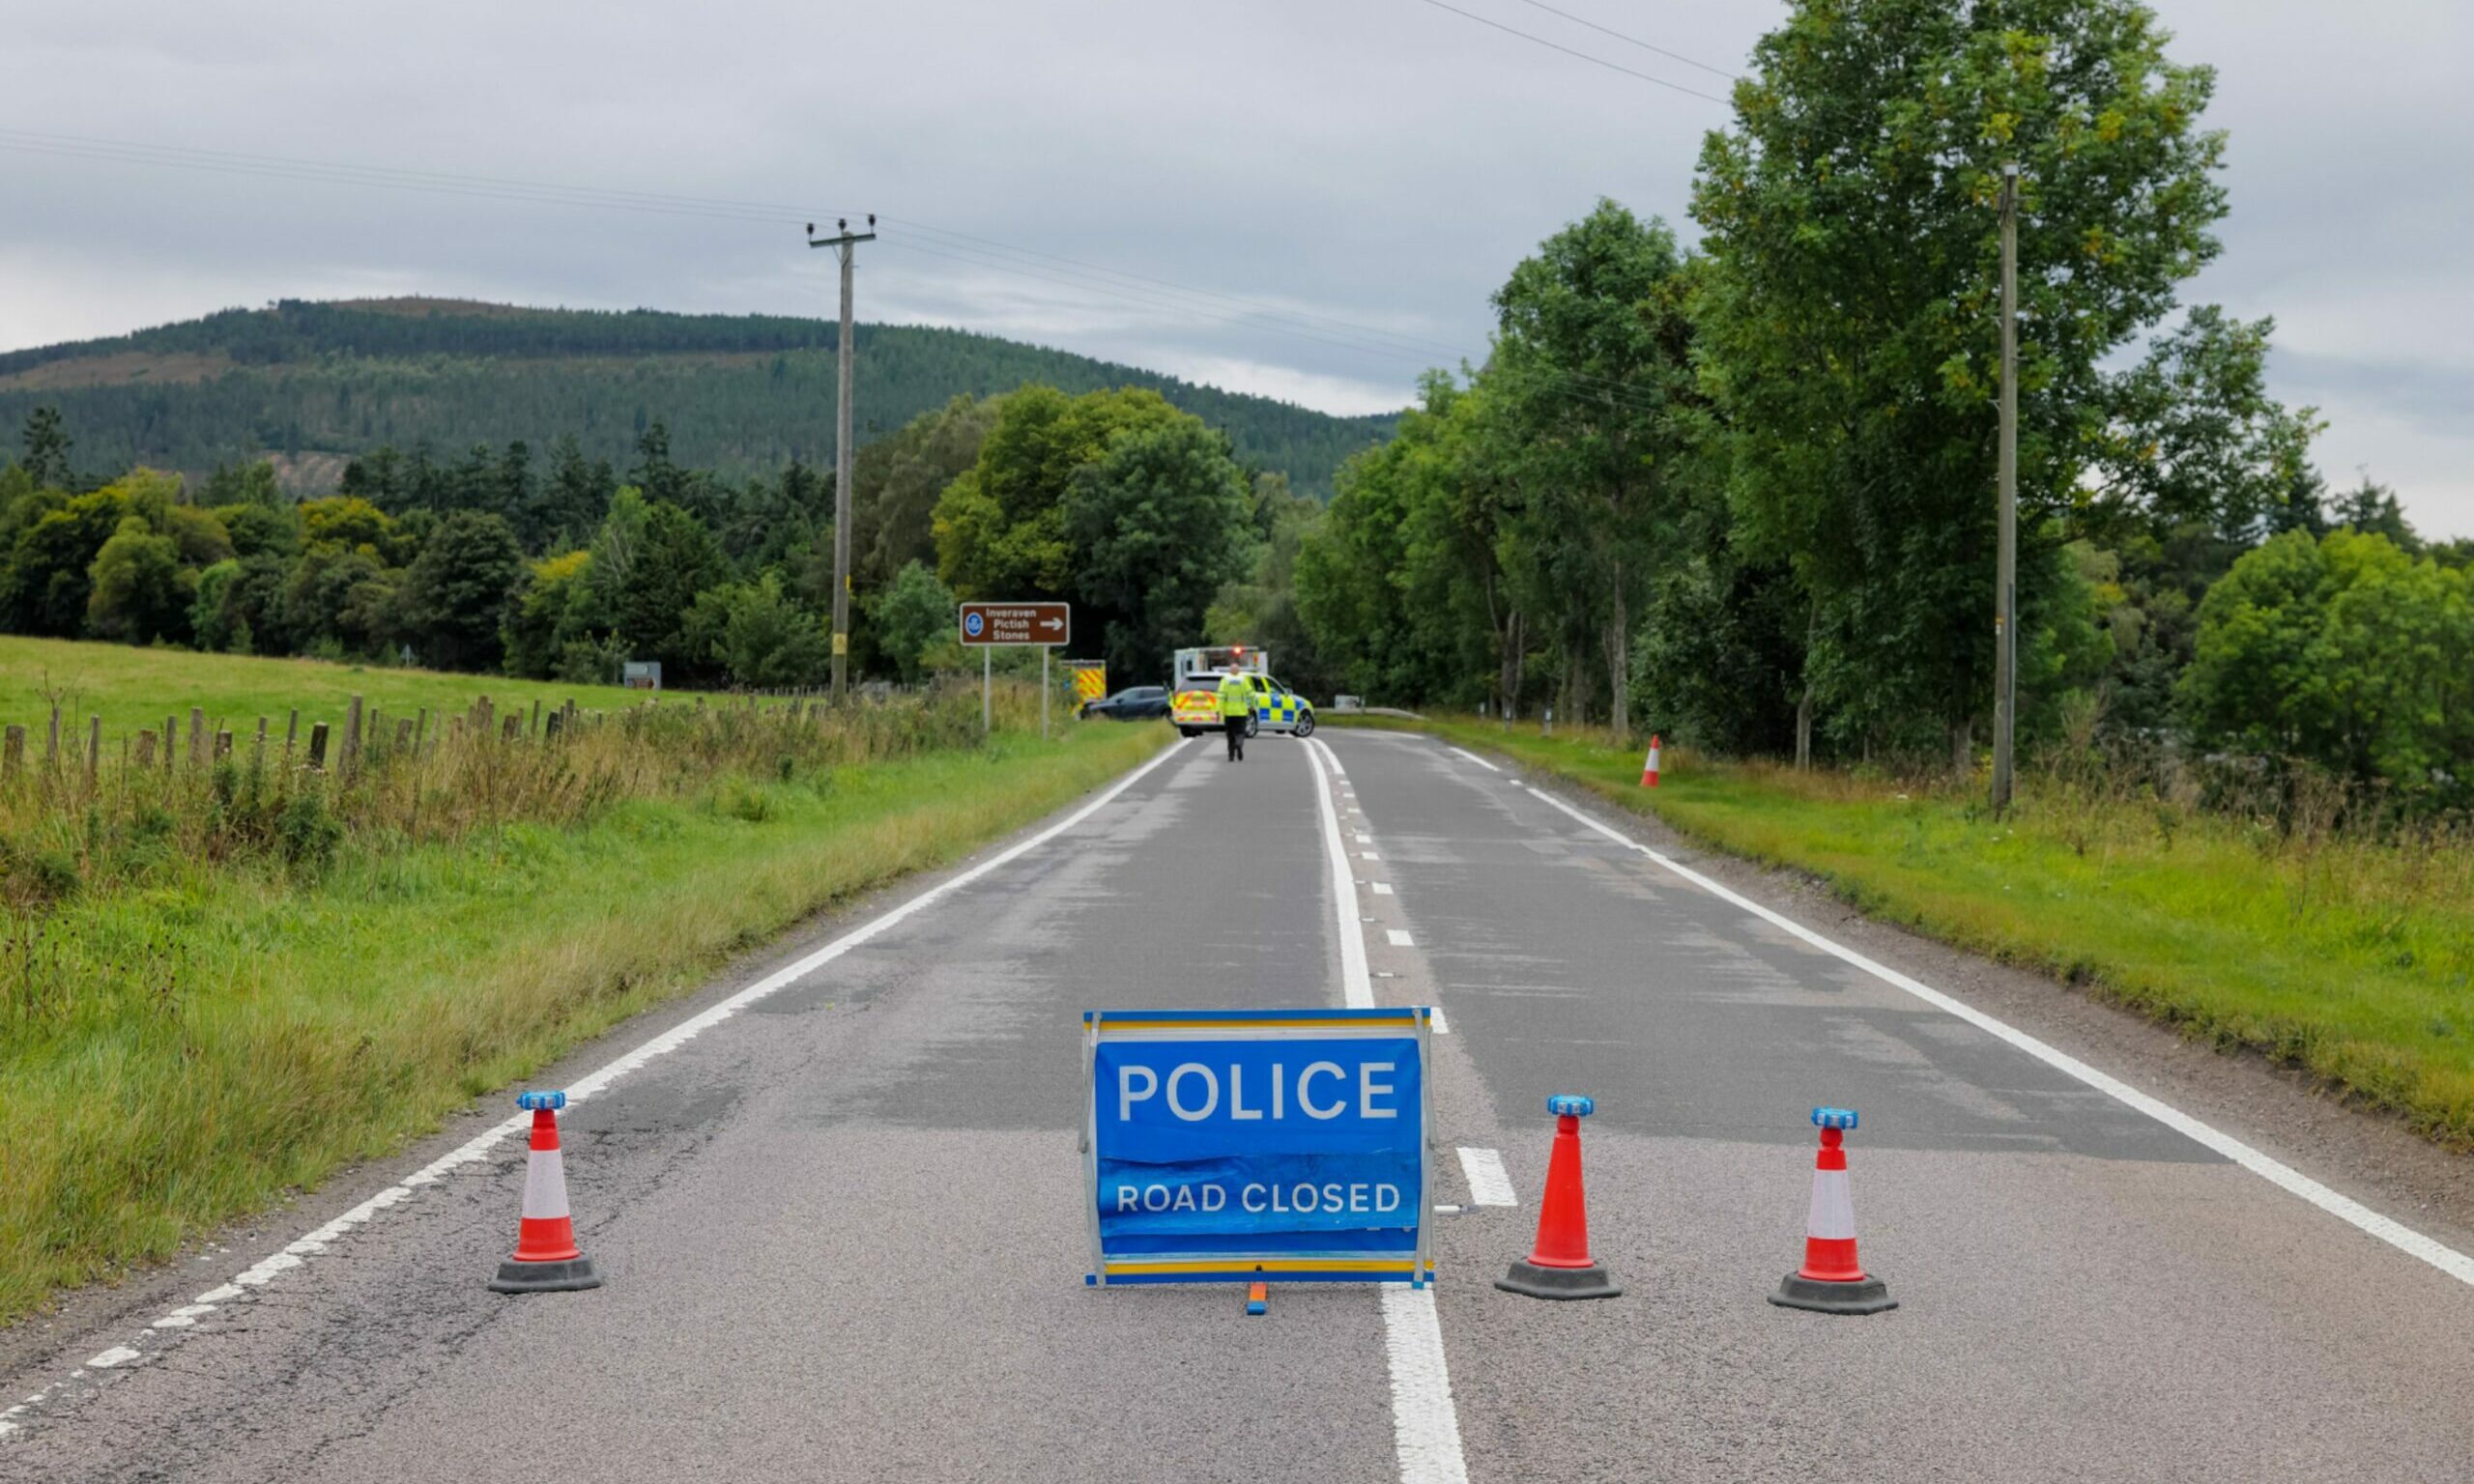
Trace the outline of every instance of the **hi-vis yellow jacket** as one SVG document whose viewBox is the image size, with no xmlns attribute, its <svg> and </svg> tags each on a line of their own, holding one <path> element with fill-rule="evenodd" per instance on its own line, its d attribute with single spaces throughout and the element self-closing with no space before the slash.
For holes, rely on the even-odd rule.
<svg viewBox="0 0 2474 1484">
<path fill-rule="evenodd" d="M 1233 671 L 1223 676 L 1217 688 L 1219 710 L 1223 719 L 1251 716 L 1255 708 L 1255 692 L 1251 675 Z"/>
</svg>

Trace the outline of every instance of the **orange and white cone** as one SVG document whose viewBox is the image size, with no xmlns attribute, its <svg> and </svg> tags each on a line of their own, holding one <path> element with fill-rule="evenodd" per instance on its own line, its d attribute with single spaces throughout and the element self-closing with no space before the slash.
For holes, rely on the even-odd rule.
<svg viewBox="0 0 2474 1484">
<path fill-rule="evenodd" d="M 564 1184 L 562 1156 L 555 1114 L 567 1101 L 563 1091 L 520 1093 L 517 1105 L 533 1113 L 517 1248 L 502 1265 L 489 1288 L 500 1293 L 572 1291 L 600 1287 L 601 1279 L 576 1245 Z"/>
<path fill-rule="evenodd" d="M 1654 733 L 1647 752 L 1640 786 L 1654 787 L 1659 785 L 1660 747 L 1659 734 Z"/>
<path fill-rule="evenodd" d="M 1810 1119 L 1822 1130 L 1808 1214 L 1805 1261 L 1800 1269 L 1787 1276 L 1769 1299 L 1774 1304 L 1838 1314 L 1869 1314 L 1897 1307 L 1881 1279 L 1866 1273 L 1858 1260 L 1848 1165 L 1842 1146 L 1844 1131 L 1857 1127 L 1857 1115 L 1853 1109 L 1814 1108 Z"/>
</svg>

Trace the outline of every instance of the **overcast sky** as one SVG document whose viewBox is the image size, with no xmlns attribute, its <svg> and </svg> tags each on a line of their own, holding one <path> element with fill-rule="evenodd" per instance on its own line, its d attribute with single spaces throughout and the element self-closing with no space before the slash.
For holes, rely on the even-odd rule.
<svg viewBox="0 0 2474 1484">
<path fill-rule="evenodd" d="M 832 313 L 830 259 L 800 244 L 805 216 L 883 213 L 883 240 L 861 248 L 861 318 L 964 325 L 1348 413 L 1400 406 L 1420 366 L 1483 355 L 1487 294 L 1537 241 L 1605 194 L 1682 228 L 1701 133 L 1726 118 L 1722 106 L 1544 48 L 1418 0 L 1091 0 L 677 5 L 451 0 L 334 6 L 330 0 L 98 0 L 40 7 L 14 0 L 0 10 L 10 86 L 0 97 L 0 350 L 108 333 L 269 299 L 419 293 L 572 306 Z M 2474 8 L 2456 0 L 2159 0 L 2180 57 L 2221 70 L 2212 124 L 2231 130 L 2226 253 L 2186 297 L 2279 319 L 2274 390 L 2331 420 L 2318 456 L 2333 485 L 2368 473 L 2396 487 L 2427 534 L 2474 535 Z M 1555 0 L 1558 9 L 1723 70 L 1784 13 L 1775 0 Z M 1724 95 L 1724 79 L 1512 0 L 1451 0 L 1461 9 L 1687 88 Z M 761 204 L 633 211 L 558 203 L 468 177 Z M 58 153 L 68 134 L 199 152 L 183 167 Z M 264 157 L 428 175 L 420 190 L 361 185 Z"/>
</svg>

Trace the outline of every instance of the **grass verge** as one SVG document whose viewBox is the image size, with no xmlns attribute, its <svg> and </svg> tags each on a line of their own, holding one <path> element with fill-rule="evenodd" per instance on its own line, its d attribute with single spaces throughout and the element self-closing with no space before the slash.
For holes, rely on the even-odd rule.
<svg viewBox="0 0 2474 1484">
<path fill-rule="evenodd" d="M 1054 742 L 1001 731 L 995 742 L 820 771 L 721 772 L 695 792 L 619 798 L 566 826 L 499 821 L 448 839 L 354 838 L 313 877 L 276 859 L 159 859 L 143 871 L 9 917 L 0 966 L 15 993 L 0 1048 L 0 1323 L 25 1315 L 55 1291 L 170 1255 L 186 1240 L 437 1127 L 446 1114 L 702 979 L 728 957 L 854 894 L 951 861 L 1115 776 L 1172 740 L 1165 728 L 1068 727 Z"/>
<path fill-rule="evenodd" d="M 1959 947 L 2052 974 L 2216 1043 L 2298 1069 L 2455 1148 L 2474 1148 L 2474 844 L 2461 830 L 2372 838 L 2280 827 L 2271 821 L 2200 813 L 2165 801 L 2101 796 L 2047 778 L 2028 781 L 2008 818 L 1992 821 L 1977 790 L 1755 763 L 1719 763 L 1667 748 L 1657 790 L 1640 788 L 1641 754 L 1597 734 L 1544 736 L 1467 717 L 1418 723 L 1352 722 L 1421 731 L 1508 756 L 1735 856 L 1812 873 L 1857 909 Z"/>
</svg>

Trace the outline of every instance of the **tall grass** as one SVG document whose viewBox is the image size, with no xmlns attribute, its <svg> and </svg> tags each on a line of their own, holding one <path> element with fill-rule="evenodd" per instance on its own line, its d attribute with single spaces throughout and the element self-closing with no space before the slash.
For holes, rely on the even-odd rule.
<svg viewBox="0 0 2474 1484">
<path fill-rule="evenodd" d="M 982 742 L 976 688 L 841 709 L 660 704 L 539 737 L 473 719 L 408 748 L 384 731 L 349 772 L 246 749 L 204 766 L 48 770 L 31 766 L 0 786 L 0 1321 L 27 1312 L 51 1291 L 169 1254 L 185 1240 L 401 1141 L 819 908 L 1026 823 L 1168 741 L 1167 728 L 1093 727 L 1038 739 L 1035 692 L 1003 693 L 994 740 Z"/>
<path fill-rule="evenodd" d="M 2304 772 L 2097 755 L 2085 746 L 2057 748 L 2024 773 L 2014 809 L 1996 820 L 1980 779 L 1722 761 L 1668 747 L 1657 790 L 1639 787 L 1640 753 L 1599 731 L 1558 727 L 1558 736 L 1451 717 L 1423 728 L 1571 779 L 1623 808 L 1655 814 L 1687 836 L 1738 855 L 1816 874 L 1853 905 L 1951 943 L 2071 981 L 2226 1048 L 2254 1050 L 2455 1146 L 2474 1148 L 2474 832 L 2462 818 L 2402 820 L 2367 796 Z"/>
</svg>

